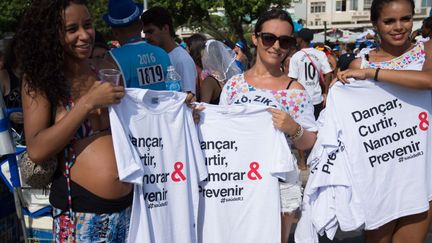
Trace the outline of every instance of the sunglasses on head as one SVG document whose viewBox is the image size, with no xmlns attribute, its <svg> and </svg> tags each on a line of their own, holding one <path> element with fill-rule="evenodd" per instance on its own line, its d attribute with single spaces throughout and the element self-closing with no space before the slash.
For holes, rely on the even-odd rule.
<svg viewBox="0 0 432 243">
<path fill-rule="evenodd" d="M 294 37 L 285 35 L 277 37 L 277 36 L 271 33 L 261 32 L 260 32 L 256 34 L 258 35 L 256 36 L 261 37 L 261 38 L 263 45 L 269 47 L 273 46 L 278 39 L 280 48 L 284 49 L 288 49 L 294 47 L 296 44 L 296 40 Z"/>
</svg>

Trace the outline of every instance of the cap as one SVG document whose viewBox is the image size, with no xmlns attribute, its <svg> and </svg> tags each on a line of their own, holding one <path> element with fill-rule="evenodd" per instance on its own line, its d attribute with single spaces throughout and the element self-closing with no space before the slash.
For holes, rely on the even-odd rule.
<svg viewBox="0 0 432 243">
<path fill-rule="evenodd" d="M 235 45 L 236 46 L 243 50 L 244 52 L 246 49 L 246 47 L 243 41 L 240 40 L 236 42 Z"/>
</svg>

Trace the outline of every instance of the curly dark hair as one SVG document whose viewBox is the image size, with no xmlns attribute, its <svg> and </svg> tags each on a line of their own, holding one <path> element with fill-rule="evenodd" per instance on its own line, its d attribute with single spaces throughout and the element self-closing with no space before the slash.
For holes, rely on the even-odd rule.
<svg viewBox="0 0 432 243">
<path fill-rule="evenodd" d="M 17 41 L 15 48 L 17 60 L 17 64 L 26 78 L 28 85 L 28 90 L 38 92 L 47 97 L 51 104 L 65 104 L 69 96 L 70 84 L 66 81 L 65 72 L 65 52 L 62 43 L 65 34 L 63 17 L 64 11 L 71 3 L 87 5 L 86 0 L 34 0 L 24 16 L 16 33 L 15 37 Z"/>
</svg>

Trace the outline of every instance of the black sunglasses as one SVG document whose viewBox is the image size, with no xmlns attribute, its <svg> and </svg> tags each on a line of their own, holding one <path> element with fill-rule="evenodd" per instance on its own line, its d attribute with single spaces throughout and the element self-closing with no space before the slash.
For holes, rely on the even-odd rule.
<svg viewBox="0 0 432 243">
<path fill-rule="evenodd" d="M 295 46 L 296 44 L 296 40 L 294 37 L 285 35 L 277 37 L 277 36 L 271 33 L 261 32 L 260 32 L 256 34 L 258 35 L 256 36 L 261 37 L 261 38 L 263 45 L 269 47 L 273 46 L 276 41 L 278 40 L 279 42 L 279 46 L 283 49 L 288 49 Z"/>
</svg>

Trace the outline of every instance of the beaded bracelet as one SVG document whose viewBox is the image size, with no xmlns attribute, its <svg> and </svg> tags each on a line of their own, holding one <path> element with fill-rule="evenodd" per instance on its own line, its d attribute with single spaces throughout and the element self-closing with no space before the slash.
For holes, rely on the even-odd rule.
<svg viewBox="0 0 432 243">
<path fill-rule="evenodd" d="M 296 141 L 298 140 L 303 136 L 304 132 L 304 129 L 300 124 L 297 129 L 295 134 L 292 137 L 291 135 L 291 139 L 292 141 Z"/>
</svg>

